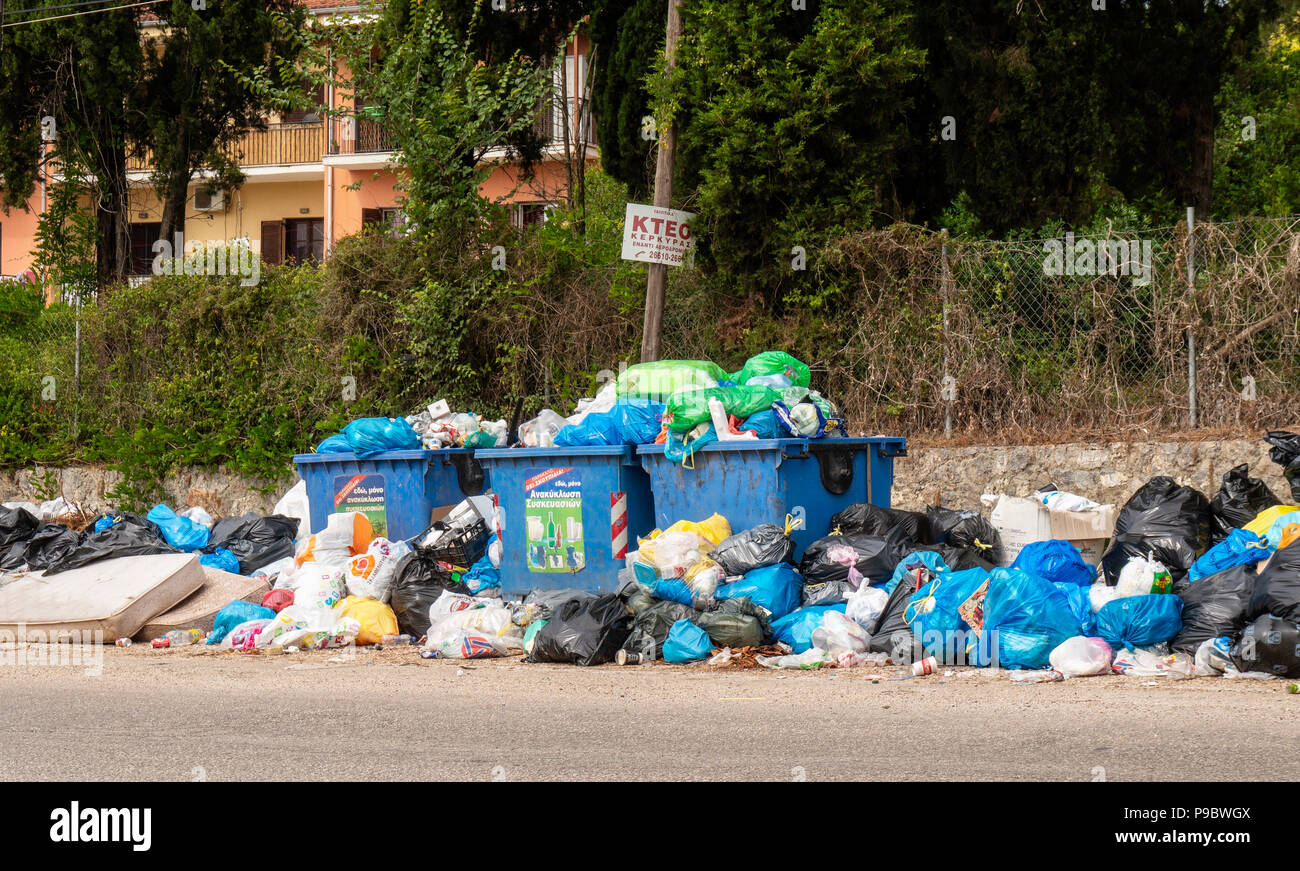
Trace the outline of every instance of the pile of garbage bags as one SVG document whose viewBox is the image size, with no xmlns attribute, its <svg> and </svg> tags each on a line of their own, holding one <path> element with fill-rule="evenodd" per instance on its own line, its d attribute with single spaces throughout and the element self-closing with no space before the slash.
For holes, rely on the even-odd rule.
<svg viewBox="0 0 1300 871">
<path fill-rule="evenodd" d="M 716 440 L 790 437 L 817 438 L 848 435 L 840 409 L 810 386 L 809 367 L 784 351 L 766 351 L 749 358 L 739 370 L 730 373 L 711 361 L 667 360 L 637 364 L 626 368 L 615 380 L 607 382 L 593 398 L 582 400 L 568 418 L 548 408 L 518 428 L 518 444 L 529 447 L 664 443 L 674 460 L 686 457 L 695 449 Z"/>
<path fill-rule="evenodd" d="M 236 574 L 248 575 L 293 553 L 300 522 L 295 518 L 252 514 L 215 521 L 202 507 L 191 507 L 180 513 L 160 503 L 143 517 L 129 512 L 117 512 L 101 515 L 80 532 L 55 521 L 43 520 L 24 507 L 0 507 L 0 571 L 43 571 L 49 576 L 104 560 L 119 557 L 190 552 L 198 555 L 201 564 Z"/>
</svg>

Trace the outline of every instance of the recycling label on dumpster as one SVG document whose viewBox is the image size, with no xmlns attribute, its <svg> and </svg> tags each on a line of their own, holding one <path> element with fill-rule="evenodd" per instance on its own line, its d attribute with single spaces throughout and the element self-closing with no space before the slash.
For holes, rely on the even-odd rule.
<svg viewBox="0 0 1300 871">
<path fill-rule="evenodd" d="M 530 469 L 525 478 L 525 522 L 527 565 L 530 572 L 571 573 L 585 568 L 585 548 L 582 519 L 581 473 L 572 468 Z"/>
<path fill-rule="evenodd" d="M 375 537 L 383 537 L 387 535 L 385 489 L 385 480 L 382 474 L 370 474 L 366 475 L 343 475 L 334 477 L 334 513 L 360 512 L 370 520 Z"/>
</svg>

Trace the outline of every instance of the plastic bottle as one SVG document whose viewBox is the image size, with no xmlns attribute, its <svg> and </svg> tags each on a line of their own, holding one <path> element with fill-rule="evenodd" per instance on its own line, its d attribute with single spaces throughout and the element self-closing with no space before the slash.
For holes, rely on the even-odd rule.
<svg viewBox="0 0 1300 871">
<path fill-rule="evenodd" d="M 192 629 L 172 630 L 152 642 L 154 648 L 172 648 L 192 645 L 203 639 L 204 635 L 198 630 Z"/>
</svg>

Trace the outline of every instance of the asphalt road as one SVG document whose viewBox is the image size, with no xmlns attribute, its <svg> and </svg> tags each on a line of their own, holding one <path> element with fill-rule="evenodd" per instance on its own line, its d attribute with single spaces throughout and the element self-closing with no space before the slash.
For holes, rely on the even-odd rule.
<svg viewBox="0 0 1300 871">
<path fill-rule="evenodd" d="M 761 780 L 1297 780 L 1300 775 L 1300 695 L 1288 695 L 1283 681 L 1199 679 L 1086 678 L 1054 684 L 1012 685 L 1004 672 L 898 679 L 902 669 L 784 672 L 656 666 L 580 668 L 525 664 L 517 659 L 463 663 L 419 660 L 411 649 L 369 652 L 335 663 L 329 651 L 270 656 L 105 648 L 101 674 L 87 675 L 84 666 L 0 665 L 0 780 L 524 780 L 547 779 L 660 780 L 756 779 Z"/>
</svg>

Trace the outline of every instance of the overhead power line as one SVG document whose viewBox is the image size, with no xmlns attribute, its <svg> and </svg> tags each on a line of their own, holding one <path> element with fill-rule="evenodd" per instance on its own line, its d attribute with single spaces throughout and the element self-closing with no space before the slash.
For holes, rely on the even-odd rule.
<svg viewBox="0 0 1300 871">
<path fill-rule="evenodd" d="M 30 24 L 40 23 L 78 17 L 103 12 L 117 11 L 168 2 L 168 0 L 140 0 L 142 1 L 127 4 L 86 10 L 41 18 L 18 21 L 7 23 L 0 23 L 0 28 L 7 28 Z M 41 12 L 56 8 L 71 8 L 75 6 L 87 4 L 70 4 L 63 7 L 48 7 L 24 10 L 4 11 L 5 18 L 22 13 Z M 96 2 L 103 2 L 103 0 L 96 0 Z"/>
</svg>

